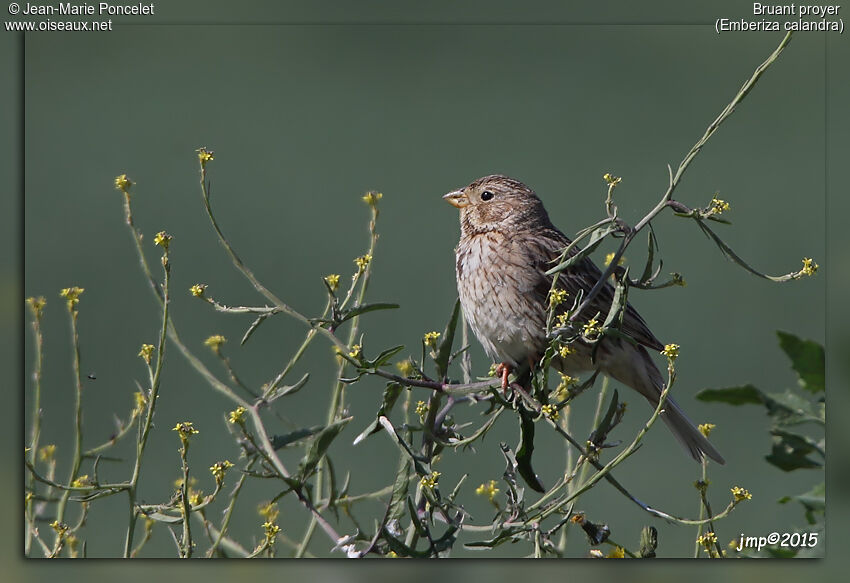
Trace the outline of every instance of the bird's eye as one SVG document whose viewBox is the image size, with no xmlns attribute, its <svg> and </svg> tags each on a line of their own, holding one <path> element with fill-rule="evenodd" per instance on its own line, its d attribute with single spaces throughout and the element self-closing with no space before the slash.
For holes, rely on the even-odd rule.
<svg viewBox="0 0 850 583">
<path fill-rule="evenodd" d="M 490 191 L 484 191 L 481 195 L 481 199 L 484 201 L 488 201 L 492 199 L 495 195 Z"/>
</svg>

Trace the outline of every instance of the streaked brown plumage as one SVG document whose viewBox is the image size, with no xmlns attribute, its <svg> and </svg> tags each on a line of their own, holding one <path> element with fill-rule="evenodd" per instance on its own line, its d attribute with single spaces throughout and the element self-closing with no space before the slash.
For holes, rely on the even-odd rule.
<svg viewBox="0 0 850 583">
<path fill-rule="evenodd" d="M 553 279 L 545 274 L 570 240 L 552 224 L 541 201 L 531 189 L 521 182 L 505 176 L 492 175 L 480 178 L 464 188 L 449 193 L 443 198 L 460 209 L 461 236 L 456 252 L 456 270 L 458 291 L 464 314 L 471 328 L 489 356 L 508 367 L 538 361 L 547 344 L 545 333 L 547 298 Z M 663 347 L 634 308 L 627 304 L 620 331 L 637 341 L 637 346 L 623 339 L 606 336 L 600 341 L 594 360 L 590 345 L 576 341 L 572 355 L 552 359 L 552 366 L 566 374 L 575 375 L 584 372 L 599 370 L 637 391 L 655 408 L 664 385 L 664 379 L 646 349 L 661 351 Z M 661 418 L 692 457 L 701 461 L 704 455 L 724 464 L 722 456 L 704 437 L 669 395 Z M 557 285 L 569 294 L 565 307 L 570 305 L 581 289 L 586 295 L 601 277 L 601 272 L 588 258 L 560 273 Z M 586 321 L 598 313 L 604 318 L 612 304 L 613 288 L 607 283 L 581 318 Z"/>
</svg>

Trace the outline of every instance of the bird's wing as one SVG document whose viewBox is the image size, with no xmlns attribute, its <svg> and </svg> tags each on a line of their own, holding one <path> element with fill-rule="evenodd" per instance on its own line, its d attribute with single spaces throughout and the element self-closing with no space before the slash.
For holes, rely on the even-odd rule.
<svg viewBox="0 0 850 583">
<path fill-rule="evenodd" d="M 565 247 L 571 242 L 569 238 L 555 228 L 551 227 L 535 234 L 526 242 L 529 253 L 529 259 L 534 265 L 539 274 L 539 282 L 534 291 L 542 305 L 548 305 L 548 296 L 552 281 L 552 276 L 546 276 L 545 272 L 552 268 Z M 557 287 L 565 289 L 570 297 L 560 306 L 558 313 L 566 311 L 581 289 L 586 295 L 598 281 L 602 274 L 598 267 L 589 259 L 585 258 L 559 274 Z M 631 305 L 627 303 L 620 331 L 648 348 L 660 351 L 664 348 L 663 344 L 656 338 L 640 315 Z M 613 302 L 614 289 L 607 281 L 582 315 L 588 320 L 598 312 L 605 318 Z M 574 255 L 579 251 L 575 247 L 570 255 Z"/>
</svg>

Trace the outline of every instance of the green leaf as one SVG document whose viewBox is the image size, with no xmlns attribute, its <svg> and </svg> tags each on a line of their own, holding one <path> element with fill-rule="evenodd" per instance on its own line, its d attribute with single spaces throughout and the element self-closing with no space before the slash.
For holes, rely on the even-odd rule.
<svg viewBox="0 0 850 583">
<path fill-rule="evenodd" d="M 401 345 L 385 350 L 378 355 L 375 359 L 367 362 L 370 366 L 377 368 L 382 366 L 388 363 L 394 355 L 404 349 L 404 345 Z"/>
<path fill-rule="evenodd" d="M 765 396 L 765 404 L 768 409 L 768 414 L 773 417 L 776 423 L 785 426 L 809 422 L 814 422 L 820 424 L 825 424 L 823 408 L 816 412 L 811 402 L 789 389 L 782 393 L 771 393 Z"/>
<path fill-rule="evenodd" d="M 814 451 L 812 447 L 798 440 L 788 440 L 781 436 L 774 436 L 773 442 L 772 453 L 764 458 L 773 465 L 787 472 L 799 469 L 806 469 L 819 468 L 824 465 L 806 456 Z"/>
<path fill-rule="evenodd" d="M 782 438 L 790 444 L 796 449 L 807 449 L 812 452 L 816 452 L 819 454 L 825 459 L 825 452 L 821 444 L 817 442 L 809 436 L 804 435 L 787 431 L 780 428 L 774 428 L 770 431 L 772 435 Z"/>
<path fill-rule="evenodd" d="M 656 558 L 656 551 L 658 543 L 657 538 L 657 529 L 652 526 L 646 526 L 641 530 L 639 556 L 642 558 Z"/>
<path fill-rule="evenodd" d="M 768 555 L 772 558 L 784 559 L 793 558 L 799 553 L 799 549 L 793 548 L 788 548 L 769 546 L 764 548 Z"/>
<path fill-rule="evenodd" d="M 303 377 L 293 385 L 289 385 L 276 388 L 266 399 L 267 403 L 271 403 L 277 399 L 287 395 L 290 395 L 295 393 L 305 386 L 309 379 L 310 375 L 309 373 L 305 373 Z"/>
<path fill-rule="evenodd" d="M 615 388 L 607 411 L 597 428 L 593 430 L 590 436 L 590 440 L 597 445 L 602 445 L 608 434 L 611 429 L 611 425 L 618 406 L 618 392 Z"/>
<path fill-rule="evenodd" d="M 779 500 L 779 503 L 784 504 L 791 501 L 799 502 L 804 508 L 806 519 L 809 524 L 816 524 L 817 520 L 815 516 L 816 513 L 823 515 L 825 512 L 825 483 L 816 484 L 810 491 L 803 494 L 791 497 L 786 496 Z"/>
<path fill-rule="evenodd" d="M 354 317 L 370 312 L 380 310 L 396 309 L 399 308 L 399 304 L 389 303 L 375 303 L 371 304 L 366 304 L 354 307 L 344 312 L 341 316 L 339 323 L 344 322 Z"/>
<path fill-rule="evenodd" d="M 354 439 L 353 445 L 357 445 L 371 435 L 379 431 L 381 427 L 378 419 L 383 416 L 387 416 L 393 407 L 402 391 L 402 386 L 396 383 L 392 382 L 387 384 L 386 388 L 384 392 L 381 405 L 376 413 L 375 420 Z"/>
<path fill-rule="evenodd" d="M 505 409 L 501 404 L 494 412 L 490 413 L 489 419 L 478 429 L 470 435 L 461 439 L 450 439 L 446 444 L 447 446 L 454 447 L 464 446 L 470 444 L 479 438 L 483 437 L 491 428 L 497 419 Z"/>
<path fill-rule="evenodd" d="M 400 455 L 396 477 L 393 487 L 391 498 L 388 506 L 387 517 L 387 521 L 396 520 L 400 520 L 404 514 L 406 507 L 407 494 L 410 480 L 410 459 L 403 451 Z"/>
<path fill-rule="evenodd" d="M 530 413 L 525 411 L 520 406 L 519 410 L 520 416 L 520 443 L 517 449 L 516 455 L 517 471 L 529 486 L 534 490 L 541 493 L 546 492 L 545 488 L 531 466 L 531 459 L 534 448 L 534 438 L 535 432 L 534 421 Z"/>
<path fill-rule="evenodd" d="M 448 365 L 460 312 L 460 301 L 458 298 L 455 303 L 450 317 L 443 334 L 442 339 L 436 351 L 435 361 L 438 378 L 445 379 L 447 375 Z"/>
<path fill-rule="evenodd" d="M 646 284 L 652 279 L 652 272 L 656 243 L 654 232 L 650 222 L 649 226 L 648 239 L 648 253 L 644 271 L 639 280 L 641 284 Z"/>
<path fill-rule="evenodd" d="M 249 327 L 246 331 L 241 340 L 239 345 L 244 345 L 247 341 L 253 334 L 260 325 L 272 314 L 261 314 Z"/>
<path fill-rule="evenodd" d="M 548 270 L 545 274 L 550 276 L 565 270 L 582 260 L 594 251 L 601 243 L 606 236 L 611 233 L 618 230 L 618 226 L 614 224 L 610 223 L 597 228 L 591 233 L 589 241 L 587 245 L 579 251 L 556 266 Z"/>
<path fill-rule="evenodd" d="M 506 462 L 506 467 L 503 474 L 503 478 L 508 487 L 506 494 L 508 500 L 507 511 L 518 514 L 522 511 L 521 507 L 524 495 L 524 489 L 519 486 L 516 479 L 517 465 L 516 457 L 510 447 L 505 442 L 500 442 L 500 447 Z"/>
<path fill-rule="evenodd" d="M 402 542 L 393 536 L 385 527 L 383 530 L 383 537 L 391 551 L 395 552 L 399 557 L 428 558 L 431 554 L 427 551 L 419 551 L 407 546 Z"/>
<path fill-rule="evenodd" d="M 381 416 L 378 420 L 380 424 L 389 435 L 394 438 L 400 449 L 409 456 L 413 463 L 417 475 L 424 476 L 431 473 L 430 464 L 421 457 L 414 453 L 411 447 L 398 433 L 390 421 L 385 416 Z"/>
<path fill-rule="evenodd" d="M 603 324 L 603 328 L 609 328 L 617 320 L 615 328 L 619 330 L 622 319 L 621 315 L 627 300 L 627 289 L 619 280 L 616 284 L 614 296 L 609 311 Z M 628 281 L 628 267 L 622 279 Z"/>
<path fill-rule="evenodd" d="M 749 384 L 741 386 L 719 389 L 703 389 L 696 394 L 696 399 L 706 402 L 721 402 L 736 406 L 744 404 L 763 404 L 765 401 L 765 395 L 758 389 Z"/>
<path fill-rule="evenodd" d="M 173 516 L 166 514 L 158 512 L 149 512 L 151 513 L 144 514 L 145 518 L 151 519 L 155 521 L 160 522 L 167 524 L 182 524 L 182 516 Z"/>
<path fill-rule="evenodd" d="M 495 537 L 491 539 L 482 541 L 477 541 L 464 544 L 464 547 L 473 550 L 480 550 L 493 548 L 507 542 L 518 540 L 513 529 L 507 528 Z"/>
<path fill-rule="evenodd" d="M 825 388 L 825 358 L 823 346 L 811 340 L 805 340 L 787 332 L 777 331 L 780 346 L 792 362 L 792 368 L 798 373 L 800 385 L 806 390 L 813 393 L 823 392 Z"/>
<path fill-rule="evenodd" d="M 276 450 L 287 447 L 305 439 L 313 436 L 320 432 L 325 427 L 322 425 L 317 425 L 312 427 L 298 429 L 283 435 L 273 435 L 270 440 L 273 447 Z"/>
<path fill-rule="evenodd" d="M 322 429 L 314 439 L 300 464 L 302 480 L 307 478 L 325 455 L 331 444 L 353 417 L 347 417 L 333 423 Z"/>
<path fill-rule="evenodd" d="M 756 276 L 776 282 L 784 282 L 792 279 L 792 274 L 788 274 L 781 276 L 771 276 L 758 271 L 752 267 L 739 256 L 699 217 L 693 215 L 693 218 L 706 236 L 714 241 L 724 256 L 732 262 L 737 264 L 749 272 Z"/>
</svg>

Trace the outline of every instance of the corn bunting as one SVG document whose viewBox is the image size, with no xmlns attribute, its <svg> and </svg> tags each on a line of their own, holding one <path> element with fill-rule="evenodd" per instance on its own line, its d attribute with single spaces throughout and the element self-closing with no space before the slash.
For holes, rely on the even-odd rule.
<svg viewBox="0 0 850 583">
<path fill-rule="evenodd" d="M 519 366 L 537 363 L 548 345 L 546 334 L 546 316 L 552 277 L 544 274 L 571 241 L 552 224 L 542 202 L 531 189 L 520 181 L 501 175 L 481 177 L 464 188 L 446 194 L 443 199 L 460 209 L 461 236 L 456 251 L 456 271 L 458 292 L 465 318 L 487 354 L 497 362 L 505 384 L 508 372 Z M 550 364 L 562 373 L 572 375 L 598 370 L 639 392 L 655 408 L 666 383 L 646 349 L 660 351 L 664 348 L 632 305 L 626 305 L 620 331 L 634 341 L 606 334 L 595 349 L 583 340 L 574 341 L 570 354 L 554 356 Z M 690 455 L 699 462 L 706 456 L 723 464 L 723 458 L 687 417 L 680 407 L 668 396 L 661 418 Z M 590 259 L 584 259 L 558 274 L 556 288 L 565 291 L 569 300 L 560 305 L 560 313 L 564 312 L 582 289 L 585 296 L 601 277 L 601 272 Z M 612 303 L 614 289 L 607 282 L 579 319 L 586 322 L 598 314 L 607 314 Z"/>
</svg>

